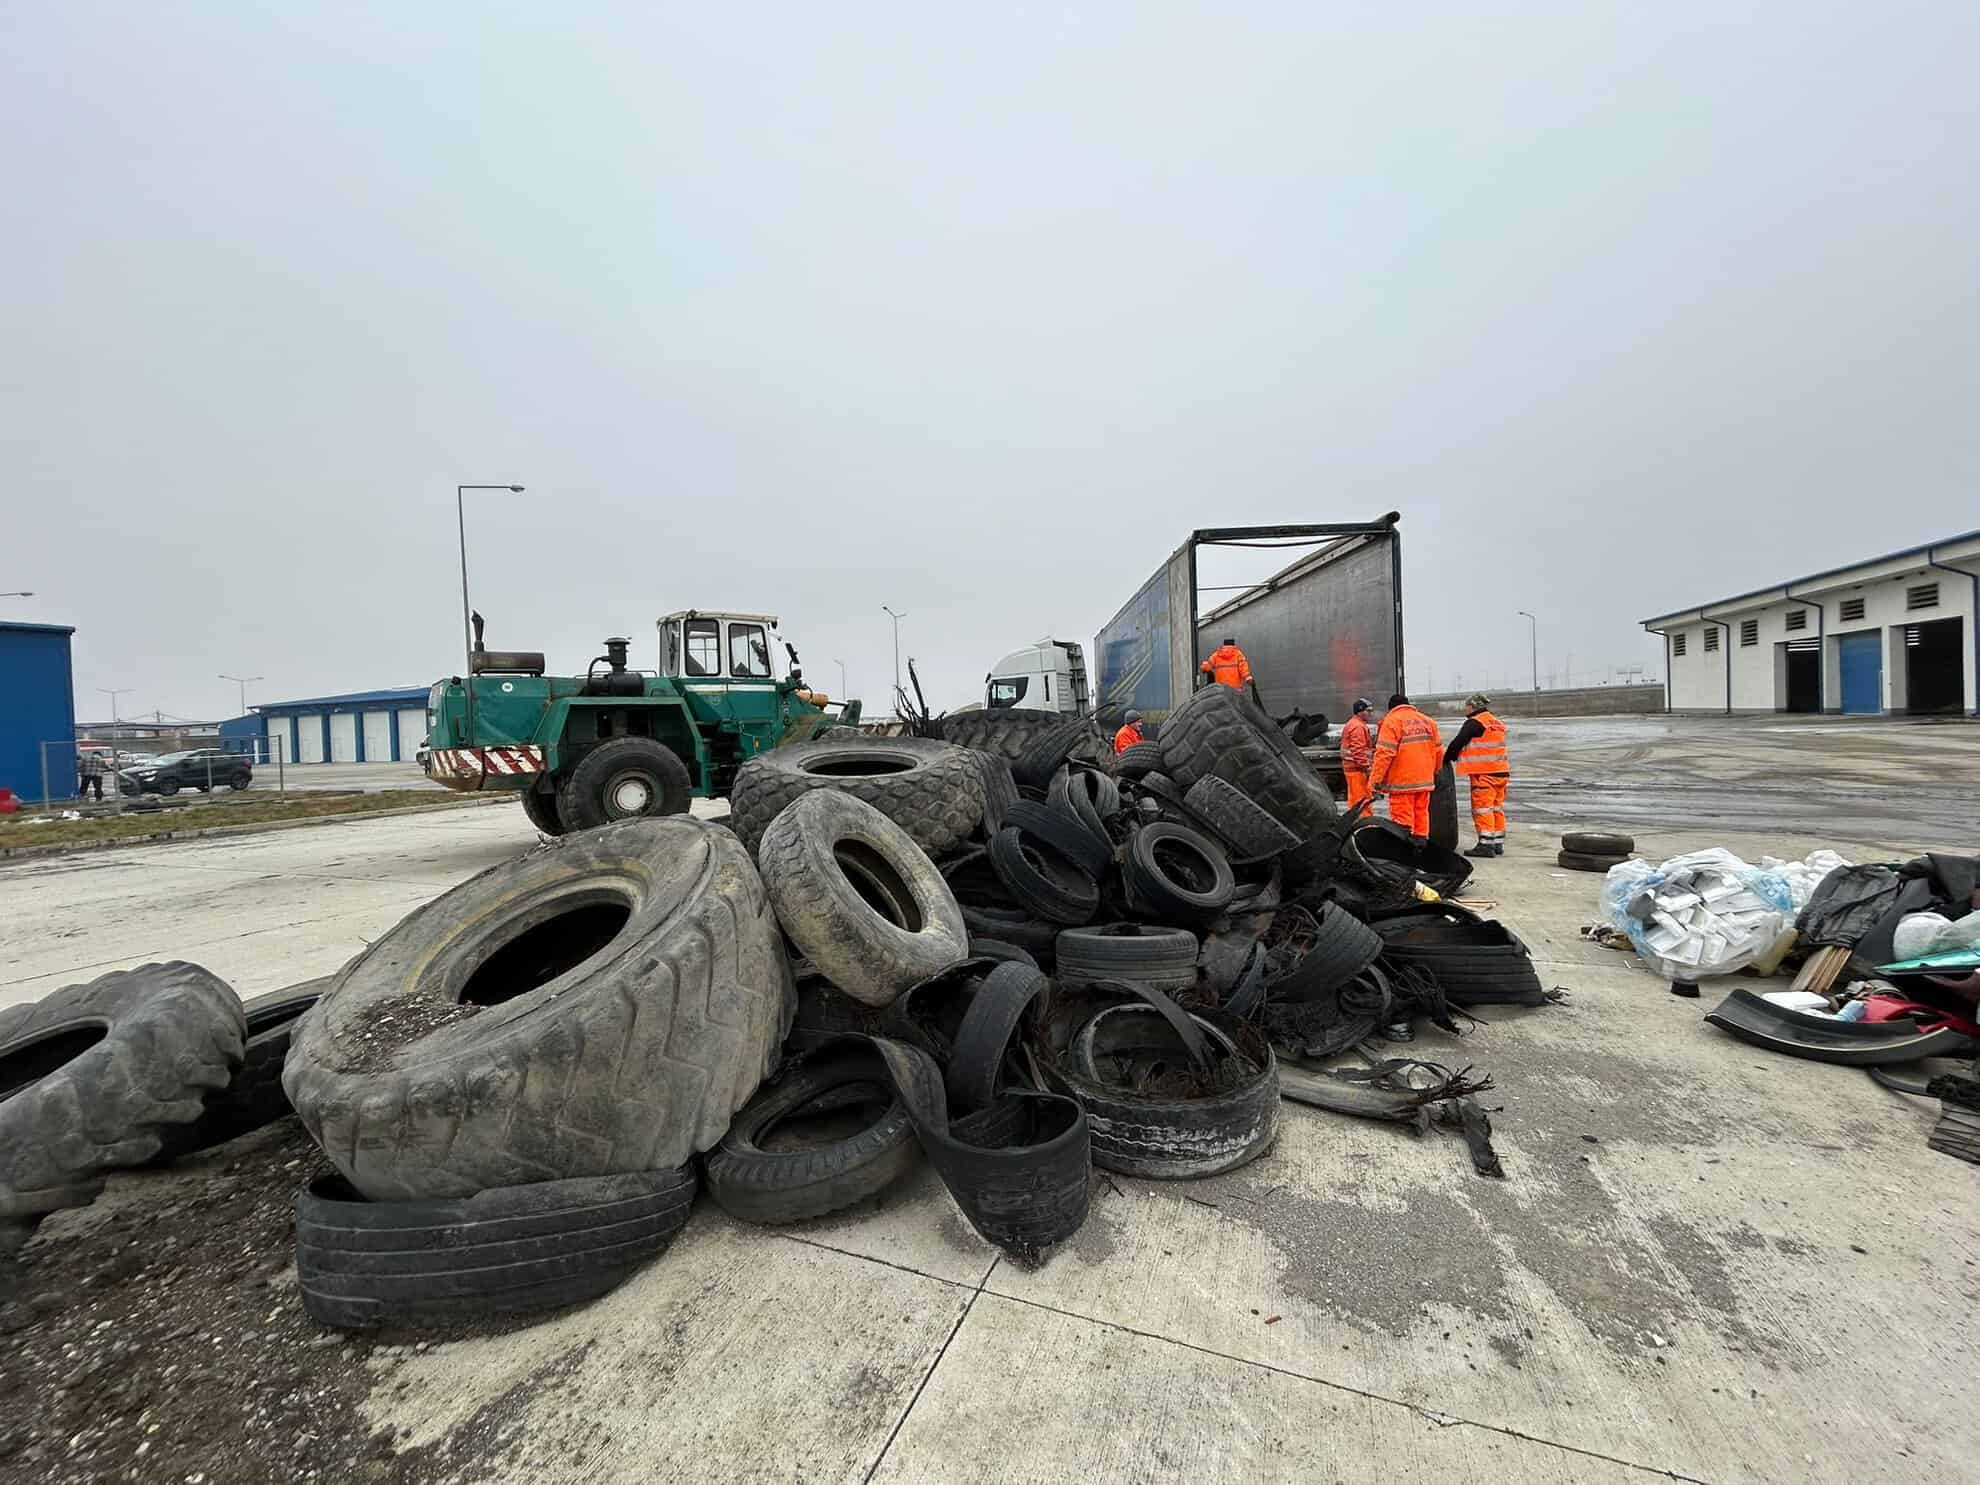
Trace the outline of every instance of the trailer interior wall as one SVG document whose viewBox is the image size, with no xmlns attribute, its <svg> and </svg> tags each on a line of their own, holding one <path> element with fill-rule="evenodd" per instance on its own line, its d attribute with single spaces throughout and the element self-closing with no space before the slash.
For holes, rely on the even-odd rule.
<svg viewBox="0 0 1980 1485">
<path fill-rule="evenodd" d="M 1402 684 L 1396 536 L 1392 533 L 1345 538 L 1301 557 L 1256 588 L 1206 613 L 1198 623 L 1197 648 L 1205 657 L 1229 635 L 1246 654 L 1267 711 L 1283 716 L 1296 708 L 1343 722 L 1357 697 L 1367 697 L 1380 709 Z"/>
</svg>

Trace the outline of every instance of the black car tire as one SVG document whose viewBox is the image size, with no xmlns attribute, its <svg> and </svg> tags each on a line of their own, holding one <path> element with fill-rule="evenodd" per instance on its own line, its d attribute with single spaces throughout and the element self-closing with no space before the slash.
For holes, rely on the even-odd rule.
<svg viewBox="0 0 1980 1485">
<path fill-rule="evenodd" d="M 242 775 L 230 781 L 229 786 L 232 791 L 237 792 L 244 791 L 252 786 L 252 775 Z"/>
<path fill-rule="evenodd" d="M 1377 961 L 1384 949 L 1384 939 L 1369 926 L 1337 903 L 1321 903 L 1308 910 L 1316 917 L 1313 942 L 1305 956 L 1281 974 L 1268 979 L 1267 986 L 1273 1000 L 1296 1002 L 1312 1000 L 1339 990 Z"/>
<path fill-rule="evenodd" d="M 694 1167 L 502 1186 L 452 1200 L 365 1201 L 342 1177 L 322 1177 L 297 1197 L 296 1264 L 305 1313 L 322 1324 L 345 1328 L 447 1324 L 558 1307 L 597 1297 L 615 1287 L 667 1246 L 688 1220 L 696 1188 Z"/>
<path fill-rule="evenodd" d="M 984 807 L 979 829 L 982 838 L 986 839 L 1002 827 L 1005 812 L 1020 799 L 1008 760 L 987 752 L 972 751 L 970 757 L 977 767 L 983 783 Z"/>
<path fill-rule="evenodd" d="M 1165 770 L 1185 791 L 1203 777 L 1221 777 L 1266 810 L 1304 841 L 1334 823 L 1339 816 L 1332 795 L 1304 755 L 1260 708 L 1229 686 L 1211 685 L 1194 692 L 1166 722 L 1160 744 Z"/>
<path fill-rule="evenodd" d="M 981 906 L 967 903 L 961 907 L 970 939 L 970 954 L 978 953 L 977 945 L 986 939 L 1011 945 L 1026 952 L 1042 965 L 1052 962 L 1059 924 L 1037 917 L 1020 907 Z"/>
<path fill-rule="evenodd" d="M 1566 869 L 1585 872 L 1604 873 L 1630 859 L 1627 855 L 1599 855 L 1563 849 L 1557 853 L 1557 864 Z"/>
<path fill-rule="evenodd" d="M 1212 841 L 1185 827 L 1167 821 L 1148 824 L 1136 832 L 1128 845 L 1124 874 L 1130 897 L 1139 909 L 1162 923 L 1189 924 L 1208 922 L 1228 906 L 1235 891 L 1235 879 L 1227 857 Z"/>
<path fill-rule="evenodd" d="M 1398 966 L 1409 965 L 1431 974 L 1450 1004 L 1462 1006 L 1485 1004 L 1545 1004 L 1546 997 L 1528 951 L 1516 935 L 1496 920 L 1484 920 L 1442 904 L 1419 912 L 1407 911 L 1376 917 L 1370 925 L 1384 939 L 1386 962 Z"/>
<path fill-rule="evenodd" d="M 1460 820 L 1456 781 L 1453 766 L 1447 763 L 1440 766 L 1435 777 L 1430 802 L 1428 838 L 1431 843 L 1445 850 L 1456 850 L 1460 839 Z"/>
<path fill-rule="evenodd" d="M 1299 846 L 1302 838 L 1231 783 L 1219 777 L 1205 775 L 1186 791 L 1183 799 L 1188 808 L 1216 829 L 1219 836 L 1230 843 L 1241 858 L 1255 860 L 1279 854 Z"/>
<path fill-rule="evenodd" d="M 1013 899 L 1032 917 L 1072 927 L 1089 921 L 1100 906 L 1098 883 L 1075 861 L 1053 849 L 1050 843 L 1008 824 L 990 841 L 989 852 L 993 867 Z"/>
<path fill-rule="evenodd" d="M 85 1204 L 97 1194 L 105 1170 L 139 1165 L 156 1155 L 168 1130 L 200 1118 L 206 1093 L 226 1087 L 243 1056 L 246 1026 L 239 999 L 225 983 L 198 965 L 170 961 L 111 973 L 0 1012 L 0 1224 L 18 1235 L 50 1210 Z"/>
<path fill-rule="evenodd" d="M 270 1124 L 293 1112 L 281 1085 L 282 1070 L 295 1026 L 329 988 L 333 977 L 325 977 L 250 999 L 243 1004 L 246 1036 L 243 1060 L 225 1089 L 207 1093 L 199 1119 L 164 1130 L 160 1151 L 150 1164 L 160 1164 L 225 1142 Z"/>
<path fill-rule="evenodd" d="M 650 738 L 624 737 L 603 742 L 586 753 L 558 786 L 557 812 L 567 832 L 593 829 L 622 820 L 686 814 L 691 804 L 691 783 L 686 764 L 671 750 Z"/>
<path fill-rule="evenodd" d="M 1015 828 L 1073 862 L 1097 882 L 1104 877 L 1112 861 L 1112 844 L 1103 836 L 1096 836 L 1070 810 L 1020 799 L 1005 814 L 1005 828 Z"/>
<path fill-rule="evenodd" d="M 994 967 L 978 984 L 965 1009 L 946 1072 L 946 1082 L 952 1106 L 971 1113 L 988 1109 L 1003 1090 L 1005 1064 L 1010 1045 L 1035 1002 L 1051 994 L 1052 982 L 1034 966 L 1007 962 Z"/>
<path fill-rule="evenodd" d="M 1114 1034 L 1129 1038 L 1161 1035 L 1167 1029 L 1150 1006 L 1128 1004 L 1103 1009 L 1077 1032 L 1063 1079 L 1086 1112 L 1091 1131 L 1093 1163 L 1100 1168 L 1149 1179 L 1194 1179 L 1236 1169 L 1263 1154 L 1277 1136 L 1280 1096 L 1276 1059 L 1266 1045 L 1262 1063 L 1234 1086 L 1196 1099 L 1149 1097 L 1128 1092 L 1102 1080 L 1086 1061 L 1086 1052 L 1103 1053 Z M 1191 1017 L 1226 1059 L 1241 1056 L 1230 1032 L 1204 1016 Z"/>
<path fill-rule="evenodd" d="M 798 981 L 796 1013 L 786 1043 L 787 1051 L 802 1054 L 818 1050 L 828 1043 L 849 1035 L 883 1035 L 883 1011 L 855 1000 L 833 987 L 822 978 L 810 978 Z"/>
<path fill-rule="evenodd" d="M 1123 980 L 1166 991 L 1193 989 L 1197 982 L 1197 963 L 1201 948 L 1196 934 L 1183 929 L 1154 927 L 1128 922 L 1064 929 L 1057 936 L 1055 951 L 1056 976 L 1067 988 L 1102 980 Z"/>
<path fill-rule="evenodd" d="M 524 815 L 540 833 L 554 837 L 561 836 L 567 832 L 559 807 L 557 794 L 554 790 L 532 787 L 524 788 L 519 795 Z"/>
<path fill-rule="evenodd" d="M 156 791 L 161 797 L 174 797 L 181 791 L 181 785 L 176 781 L 168 781 L 157 784 Z"/>
<path fill-rule="evenodd" d="M 339 972 L 324 999 L 294 1030 L 282 1086 L 312 1135 L 355 1188 L 373 1200 L 462 1197 L 490 1187 L 677 1167 L 712 1146 L 778 1059 L 796 1000 L 783 939 L 756 869 L 732 833 L 675 815 L 625 821 L 546 842 L 415 909 Z"/>
<path fill-rule="evenodd" d="M 984 777 L 971 755 L 962 748 L 923 737 L 869 738 L 855 736 L 780 747 L 749 760 L 738 771 L 730 792 L 735 829 L 754 853 L 772 821 L 797 799 L 817 791 L 835 791 L 870 804 L 906 832 L 917 847 L 933 856 L 950 850 L 975 832 L 985 808 Z"/>
<path fill-rule="evenodd" d="M 815 1218 L 846 1207 L 886 1189 L 913 1168 L 920 1157 L 914 1126 L 885 1066 L 870 1044 L 842 1040 L 806 1058 L 760 1091 L 741 1111 L 705 1164 L 708 1193 L 731 1216 L 751 1223 L 776 1224 Z M 779 1124 L 797 1115 L 877 1104 L 874 1121 L 851 1136 L 801 1150 L 769 1151 L 761 1144 Z"/>
<path fill-rule="evenodd" d="M 1163 766 L 1163 755 L 1161 746 L 1157 741 L 1149 740 L 1131 745 L 1120 753 L 1115 760 L 1116 773 L 1120 777 L 1130 779 L 1140 778 L 1152 772 L 1160 771 Z"/>
<path fill-rule="evenodd" d="M 968 933 L 960 907 L 940 873 L 907 833 L 877 807 L 835 789 L 807 792 L 779 814 L 762 836 L 757 858 L 764 885 L 786 934 L 834 985 L 853 999 L 885 1007 L 903 990 L 965 957 Z"/>
<path fill-rule="evenodd" d="M 1569 852 L 1593 856 L 1629 857 L 1636 849 L 1633 837 L 1616 833 L 1568 832 L 1560 838 L 1561 848 Z"/>
</svg>

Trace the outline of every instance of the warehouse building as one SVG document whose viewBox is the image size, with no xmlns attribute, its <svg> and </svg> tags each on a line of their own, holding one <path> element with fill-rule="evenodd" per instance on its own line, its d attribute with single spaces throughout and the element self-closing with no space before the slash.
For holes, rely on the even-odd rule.
<svg viewBox="0 0 1980 1485">
<path fill-rule="evenodd" d="M 49 798 L 72 798 L 76 792 L 75 722 L 71 651 L 72 627 L 0 620 L 0 693 L 6 697 L 0 708 L 0 785 L 22 799 L 41 800 L 45 786 Z"/>
<path fill-rule="evenodd" d="M 253 715 L 231 720 L 222 726 L 222 745 L 252 751 L 261 761 L 272 764 L 279 758 L 284 764 L 412 762 L 427 733 L 427 687 L 378 690 L 270 703 L 253 708 Z"/>
<path fill-rule="evenodd" d="M 1686 711 L 1876 714 L 1980 714 L 1980 650 L 1976 650 L 1975 617 L 1980 610 L 1980 530 L 1641 621 L 1666 642 L 1669 710 Z"/>
</svg>

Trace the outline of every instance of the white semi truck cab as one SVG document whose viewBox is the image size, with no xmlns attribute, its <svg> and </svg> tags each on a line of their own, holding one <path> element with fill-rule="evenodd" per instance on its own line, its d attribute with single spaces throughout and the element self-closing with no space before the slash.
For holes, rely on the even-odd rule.
<svg viewBox="0 0 1980 1485">
<path fill-rule="evenodd" d="M 1082 646 L 1078 643 L 1046 638 L 1001 658 L 986 677 L 985 709 L 995 710 L 1015 707 L 1083 716 L 1091 711 L 1089 684 Z"/>
</svg>

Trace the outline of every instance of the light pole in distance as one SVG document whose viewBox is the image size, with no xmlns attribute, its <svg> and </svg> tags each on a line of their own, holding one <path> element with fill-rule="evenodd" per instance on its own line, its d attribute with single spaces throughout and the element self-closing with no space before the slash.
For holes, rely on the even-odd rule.
<svg viewBox="0 0 1980 1485">
<path fill-rule="evenodd" d="M 1521 615 L 1528 618 L 1530 627 L 1532 678 L 1533 715 L 1537 718 L 1539 709 L 1538 693 L 1537 650 L 1537 620 L 1534 615 L 1526 611 L 1515 611 Z"/>
<path fill-rule="evenodd" d="M 464 632 L 464 663 L 463 682 L 466 690 L 468 736 L 463 740 L 471 745 L 473 740 L 472 688 L 471 684 L 473 644 L 465 543 L 464 496 L 466 490 L 505 490 L 519 494 L 526 488 L 518 484 L 457 484 L 457 523 L 459 536 Z"/>
<path fill-rule="evenodd" d="M 240 687 L 240 710 L 239 715 L 246 716 L 247 708 L 245 700 L 245 685 L 250 682 L 257 682 L 265 678 L 260 676 L 250 677 L 241 677 L 229 674 L 220 674 L 217 678 L 238 683 Z"/>
<path fill-rule="evenodd" d="M 889 614 L 893 621 L 894 673 L 894 684 L 897 694 L 901 687 L 899 648 L 899 622 L 908 615 L 894 612 L 889 606 L 882 604 L 883 611 Z"/>
<path fill-rule="evenodd" d="M 845 662 L 839 659 L 834 659 L 833 663 L 837 665 L 841 672 L 841 686 L 840 699 L 843 703 L 847 699 L 849 690 Z"/>
</svg>

